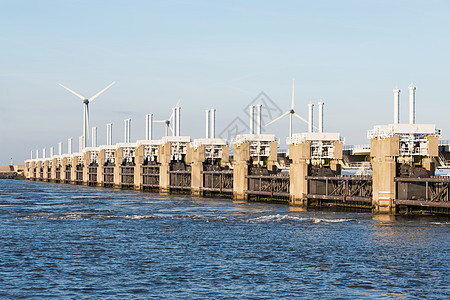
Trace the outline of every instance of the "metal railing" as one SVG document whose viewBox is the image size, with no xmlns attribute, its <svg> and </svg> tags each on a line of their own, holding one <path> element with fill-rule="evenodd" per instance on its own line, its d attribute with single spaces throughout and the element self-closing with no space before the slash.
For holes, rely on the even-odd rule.
<svg viewBox="0 0 450 300">
<path fill-rule="evenodd" d="M 305 197 L 315 199 L 335 200 L 359 202 L 372 203 L 372 176 L 364 175 L 340 175 L 338 176 L 307 176 L 308 184 L 308 193 Z"/>
<path fill-rule="evenodd" d="M 201 189 L 205 191 L 209 191 L 223 193 L 233 193 L 233 170 L 217 170 L 213 171 L 209 170 L 207 171 L 202 171 L 203 177 L 203 186 Z"/>
<path fill-rule="evenodd" d="M 290 193 L 289 194 L 290 178 L 288 173 L 277 173 L 279 174 L 261 175 L 247 175 L 246 177 L 248 181 L 248 190 L 244 193 L 251 195 L 261 195 L 273 197 L 289 197 Z"/>
</svg>

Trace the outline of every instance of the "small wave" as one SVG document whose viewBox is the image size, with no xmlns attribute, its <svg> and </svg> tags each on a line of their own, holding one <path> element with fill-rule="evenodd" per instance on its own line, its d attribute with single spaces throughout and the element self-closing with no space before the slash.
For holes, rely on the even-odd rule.
<svg viewBox="0 0 450 300">
<path fill-rule="evenodd" d="M 143 219 L 150 219 L 157 218 L 156 216 L 146 215 L 127 215 L 123 217 L 126 219 L 134 219 L 138 220 Z"/>
<path fill-rule="evenodd" d="M 262 223 L 267 222 L 271 222 L 292 221 L 308 222 L 315 223 L 338 223 L 352 221 L 356 221 L 353 219 L 349 219 L 345 218 L 335 219 L 313 218 L 306 218 L 287 215 L 283 215 L 277 214 L 278 215 L 273 215 L 263 216 L 248 220 L 248 222 Z"/>
<path fill-rule="evenodd" d="M 312 221 L 314 223 L 318 223 L 322 222 L 327 223 L 339 223 L 343 222 L 356 221 L 353 219 L 342 218 L 338 219 L 329 219 L 313 218 Z"/>
<path fill-rule="evenodd" d="M 434 222 L 430 222 L 430 224 L 437 225 L 442 225 L 449 226 L 450 224 L 450 222 L 443 221 L 441 222 L 438 221 Z"/>
<path fill-rule="evenodd" d="M 283 215 L 277 214 L 278 215 L 273 215 L 263 216 L 255 218 L 248 220 L 248 222 L 262 223 L 265 222 L 280 222 L 284 220 L 306 221 L 309 219 L 305 218 L 304 218 L 287 215 Z"/>
</svg>

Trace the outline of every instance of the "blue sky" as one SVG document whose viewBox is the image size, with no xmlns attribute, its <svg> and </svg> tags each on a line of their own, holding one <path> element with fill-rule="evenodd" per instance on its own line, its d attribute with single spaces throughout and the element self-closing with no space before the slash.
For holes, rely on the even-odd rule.
<svg viewBox="0 0 450 300">
<path fill-rule="evenodd" d="M 246 107 L 262 90 L 284 111 L 290 107 L 292 79 L 296 81 L 296 112 L 307 118 L 307 103 L 325 101 L 325 131 L 341 132 L 348 144 L 368 143 L 365 132 L 377 124 L 393 123 L 393 87 L 401 88 L 401 121 L 407 122 L 408 85 L 412 82 L 417 86 L 416 123 L 434 123 L 443 130 L 443 138 L 450 138 L 448 83 L 450 79 L 450 1 L 440 1 L 160 1 L 0 1 L 0 137 L 2 145 L 0 165 L 8 164 L 11 156 L 16 164 L 30 157 L 30 150 L 54 147 L 72 137 L 76 145 L 82 130 L 82 102 L 56 84 L 61 83 L 89 98 L 112 81 L 118 82 L 90 105 L 91 126 L 98 126 L 99 144 L 106 142 L 106 122 L 114 123 L 114 143 L 123 141 L 123 119 L 132 117 L 132 140 L 144 139 L 145 113 L 152 112 L 156 119 L 168 118 L 173 105 L 181 98 L 182 114 L 182 134 L 197 138 L 204 136 L 204 109 L 217 108 L 217 134 L 237 117 L 247 124 Z M 285 148 L 285 138 L 288 132 L 288 118 L 265 128 L 266 133 L 275 133 L 281 140 L 280 148 Z M 294 132 L 306 131 L 306 124 L 294 121 Z M 163 127 L 155 124 L 154 136 L 163 135 Z"/>
</svg>

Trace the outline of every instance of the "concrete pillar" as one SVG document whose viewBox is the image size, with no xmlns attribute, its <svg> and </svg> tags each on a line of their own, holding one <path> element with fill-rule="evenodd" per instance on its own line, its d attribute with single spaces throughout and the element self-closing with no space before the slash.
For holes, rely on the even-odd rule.
<svg viewBox="0 0 450 300">
<path fill-rule="evenodd" d="M 395 213 L 395 206 L 392 200 L 396 198 L 396 185 L 394 181 L 396 174 L 397 164 L 396 159 L 399 154 L 399 135 L 395 135 L 391 137 L 383 139 L 377 139 L 375 138 L 371 139 L 371 160 L 373 172 L 372 179 L 373 177 L 373 196 L 372 204 L 373 212 L 383 214 Z"/>
<path fill-rule="evenodd" d="M 222 145 L 222 158 L 220 162 L 221 167 L 225 167 L 226 166 L 230 163 L 229 156 L 229 147 L 228 145 L 224 145 L 223 147 Z"/>
<path fill-rule="evenodd" d="M 43 165 L 42 161 L 38 161 L 37 163 L 36 170 L 36 179 L 42 181 L 43 179 L 40 174 L 40 170 L 43 166 Z"/>
<path fill-rule="evenodd" d="M 53 159 L 52 159 L 51 176 L 50 181 L 52 182 L 56 182 L 57 178 L 56 177 L 56 170 L 58 166 L 57 165 L 57 159 L 55 158 Z"/>
<path fill-rule="evenodd" d="M 248 174 L 248 162 L 250 159 L 250 152 L 249 150 L 250 146 L 249 142 L 243 142 L 240 146 L 234 145 L 234 157 L 233 180 L 233 200 L 247 200 L 248 198 L 245 192 L 248 188 L 248 180 L 246 177 Z"/>
<path fill-rule="evenodd" d="M 47 159 L 45 162 L 44 160 L 43 167 L 43 181 L 49 181 L 48 174 L 49 161 Z"/>
<path fill-rule="evenodd" d="M 267 166 L 268 170 L 272 170 L 273 164 L 274 166 L 277 161 L 277 151 L 278 143 L 274 141 L 275 142 L 270 142 L 270 155 L 267 162 Z"/>
<path fill-rule="evenodd" d="M 135 153 L 135 157 L 134 178 L 134 189 L 137 190 L 141 190 L 142 188 L 141 183 L 142 185 L 142 174 L 141 176 L 142 170 L 142 166 L 144 162 L 144 145 L 138 145 L 140 146 L 136 147 Z"/>
<path fill-rule="evenodd" d="M 120 176 L 121 171 L 123 155 L 123 148 L 121 147 L 119 148 L 117 148 L 115 152 L 115 156 L 114 177 L 114 188 L 121 188 L 122 178 L 121 174 Z"/>
<path fill-rule="evenodd" d="M 31 163 L 29 162 L 25 162 L 25 168 L 24 173 L 25 171 L 25 177 L 26 179 L 30 179 L 30 167 Z"/>
<path fill-rule="evenodd" d="M 195 196 L 201 196 L 203 193 L 201 188 L 203 187 L 203 173 L 202 175 L 203 167 L 203 163 L 205 159 L 204 156 L 205 150 L 205 146 L 201 144 L 197 149 L 189 147 L 187 153 L 186 162 L 191 165 L 191 194 Z"/>
<path fill-rule="evenodd" d="M 302 206 L 307 207 L 308 203 L 307 199 L 304 195 L 308 193 L 308 183 L 305 176 L 308 176 L 308 168 L 310 156 L 310 142 L 305 142 L 297 145 L 293 144 L 289 144 L 289 157 L 292 161 L 290 165 L 290 205 L 297 206 Z"/>
<path fill-rule="evenodd" d="M 106 150 L 103 149 L 99 150 L 98 158 L 97 177 L 97 186 L 101 187 L 102 185 L 103 187 L 104 177 L 104 169 L 103 169 L 105 162 L 105 151 Z"/>
<path fill-rule="evenodd" d="M 83 185 L 88 185 L 89 176 L 88 171 L 89 173 L 89 166 L 91 161 L 90 160 L 90 156 L 91 152 L 89 151 L 85 151 L 83 157 Z"/>
<path fill-rule="evenodd" d="M 159 169 L 160 175 L 160 192 L 165 193 L 169 192 L 170 178 L 169 169 L 170 171 L 171 155 L 171 144 L 169 141 L 168 143 L 157 146 L 159 147 L 158 154 L 158 161 L 160 164 L 160 171 Z"/>
<path fill-rule="evenodd" d="M 66 179 L 66 175 L 65 171 L 67 163 L 67 158 L 63 157 L 62 159 L 61 157 L 60 175 L 60 182 L 63 183 Z"/>
<path fill-rule="evenodd" d="M 76 168 L 78 163 L 78 159 L 77 156 L 72 156 L 71 173 L 71 184 L 76 184 Z"/>
<path fill-rule="evenodd" d="M 437 157 L 439 156 L 438 147 L 438 136 L 427 136 L 428 144 L 428 157 L 424 158 L 423 161 L 423 167 L 430 172 L 431 175 L 434 175 L 435 173 L 437 162 Z"/>
</svg>

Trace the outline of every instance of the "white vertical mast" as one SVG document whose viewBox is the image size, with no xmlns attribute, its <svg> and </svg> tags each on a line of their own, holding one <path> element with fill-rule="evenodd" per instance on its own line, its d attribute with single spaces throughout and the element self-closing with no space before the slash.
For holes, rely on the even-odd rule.
<svg viewBox="0 0 450 300">
<path fill-rule="evenodd" d="M 152 130 L 153 118 L 153 114 L 151 113 L 147 114 L 146 115 L 146 140 L 152 140 Z"/>
<path fill-rule="evenodd" d="M 181 111 L 181 107 L 177 106 L 176 109 L 176 120 L 177 118 L 176 123 L 176 136 L 180 136 L 180 129 L 181 119 L 180 121 L 181 117 L 180 113 Z"/>
<path fill-rule="evenodd" d="M 72 138 L 69 138 L 68 141 L 68 153 L 69 155 L 72 154 Z"/>
<path fill-rule="evenodd" d="M 92 140 L 91 141 L 91 146 L 93 147 L 97 147 L 97 127 L 92 127 L 92 132 L 91 136 Z"/>
<path fill-rule="evenodd" d="M 113 125 L 112 123 L 108 123 L 107 126 L 107 145 L 112 145 L 112 125 Z"/>
<path fill-rule="evenodd" d="M 319 104 L 319 132 L 323 132 L 323 114 L 324 102 L 320 101 L 319 100 L 318 106 Z"/>
<path fill-rule="evenodd" d="M 409 91 L 409 124 L 415 124 L 415 93 L 416 87 L 412 84 L 408 87 Z"/>
<path fill-rule="evenodd" d="M 211 121 L 210 119 L 211 124 L 211 128 L 210 137 L 214 139 L 215 137 L 215 113 L 216 109 L 214 108 L 213 107 L 210 111 Z"/>
<path fill-rule="evenodd" d="M 176 136 L 177 117 L 176 107 L 173 107 L 172 110 L 172 117 L 173 115 L 172 119 L 173 121 L 172 128 L 172 136 Z"/>
<path fill-rule="evenodd" d="M 400 120 L 400 109 L 399 105 L 400 105 L 399 99 L 400 89 L 396 88 L 393 90 L 394 94 L 394 124 L 399 124 Z"/>
<path fill-rule="evenodd" d="M 309 113 L 308 128 L 308 132 L 313 132 L 313 108 L 314 104 L 313 103 L 309 103 L 308 105 L 309 109 Z"/>
<path fill-rule="evenodd" d="M 254 105 L 250 105 L 250 134 L 254 134 Z"/>
<path fill-rule="evenodd" d="M 261 133 L 261 114 L 262 104 L 257 104 L 257 108 L 256 113 L 257 113 L 256 120 L 256 134 L 260 135 Z"/>
<path fill-rule="evenodd" d="M 210 138 L 210 110 L 205 110 L 205 138 Z"/>
</svg>

